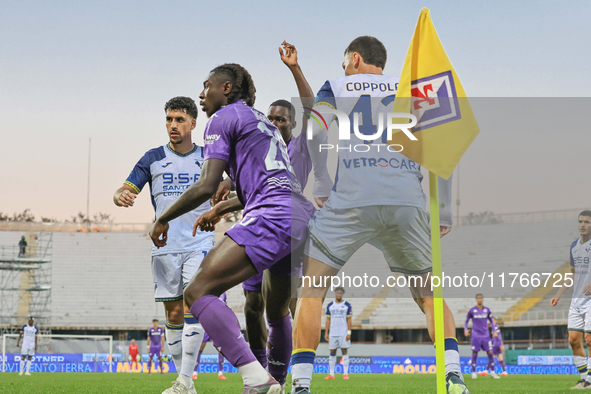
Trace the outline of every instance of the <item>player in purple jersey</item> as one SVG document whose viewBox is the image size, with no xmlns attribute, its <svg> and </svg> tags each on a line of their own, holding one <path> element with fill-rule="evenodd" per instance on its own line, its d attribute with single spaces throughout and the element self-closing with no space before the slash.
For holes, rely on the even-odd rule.
<svg viewBox="0 0 591 394">
<path fill-rule="evenodd" d="M 271 339 L 271 347 L 267 350 L 267 328 L 264 315 L 265 305 L 261 291 L 263 280 L 262 272 L 244 281 L 243 287 L 246 300 L 244 310 L 246 322 L 246 329 L 250 347 L 257 359 L 281 384 L 284 380 L 287 373 L 288 363 L 274 362 L 273 339 Z M 304 131 L 295 138 L 291 133 L 298 125 L 292 113 L 295 117 L 295 111 L 288 100 L 277 100 L 269 106 L 267 117 L 280 132 L 283 140 L 286 144 L 288 153 L 293 170 L 302 190 L 305 188 L 312 165 L 308 150 Z M 284 41 L 279 49 L 281 59 L 291 72 L 295 80 L 299 95 L 304 107 L 312 107 L 314 95 L 298 63 L 297 50 L 294 46 Z M 207 215 L 209 221 L 216 221 L 221 217 L 217 212 L 222 211 L 229 212 L 228 206 L 232 206 L 236 211 L 243 208 L 238 199 L 217 203 L 227 196 L 233 186 L 230 180 L 222 181 L 212 201 L 216 204 Z M 293 317 L 297 297 L 292 297 L 289 308 Z M 307 116 L 303 114 L 300 129 L 306 131 Z M 273 338 L 273 326 L 278 322 L 268 319 L 270 330 L 269 335 Z M 293 287 L 298 287 L 297 283 L 293 283 Z M 302 263 L 294 261 L 294 264 Z"/>
<path fill-rule="evenodd" d="M 249 73 L 238 64 L 225 64 L 214 68 L 204 83 L 204 89 L 200 96 L 202 108 L 209 118 L 204 134 L 205 146 L 205 160 L 199 180 L 186 190 L 155 222 L 150 233 L 153 242 L 158 248 L 166 245 L 169 222 L 209 200 L 217 190 L 225 170 L 236 186 L 237 195 L 244 208 L 243 219 L 228 231 L 205 258 L 200 268 L 184 292 L 185 302 L 210 335 L 216 347 L 241 374 L 244 384 L 244 393 L 259 393 L 275 394 L 281 392 L 282 387 L 258 362 L 242 335 L 236 316 L 218 297 L 224 292 L 256 274 L 269 268 L 269 292 L 265 293 L 268 319 L 282 321 L 275 329 L 285 362 L 289 362 L 291 347 L 291 323 L 288 308 L 292 270 L 290 252 L 302 250 L 307 234 L 307 224 L 314 209 L 301 193 L 290 163 L 286 147 L 278 131 L 264 114 L 252 108 L 255 100 L 255 88 Z M 194 229 L 206 230 L 209 224 L 196 221 Z"/>
<path fill-rule="evenodd" d="M 192 379 L 197 379 L 198 375 L 198 370 L 201 359 L 201 356 L 207 343 L 211 339 L 205 331 L 203 339 L 197 358 L 197 364 L 195 370 L 193 374 Z M 223 372 L 224 356 L 218 352 L 218 379 L 223 380 L 228 379 L 224 376 Z M 227 296 L 224 292 L 219 298 L 225 303 L 227 304 Z"/>
<path fill-rule="evenodd" d="M 494 324 L 495 325 L 491 326 L 493 334 L 492 339 L 492 350 L 493 356 L 497 358 L 502 369 L 500 376 L 508 376 L 506 369 L 506 365 L 504 359 L 504 348 L 501 331 L 499 326 L 496 320 L 493 316 L 492 318 Z"/>
<path fill-rule="evenodd" d="M 492 343 L 488 327 L 488 323 L 494 325 L 490 309 L 483 305 L 483 294 L 477 294 L 475 298 L 477 305 L 469 310 L 467 314 L 464 329 L 465 336 L 471 335 L 471 340 L 472 358 L 471 362 L 472 368 L 472 378 L 477 379 L 476 368 L 476 362 L 478 353 L 481 349 L 487 353 L 488 361 L 487 370 L 479 372 L 478 375 L 484 376 L 488 376 L 490 371 L 490 376 L 496 379 L 499 378 L 494 369 L 494 362 L 492 352 Z M 472 319 L 472 333 L 468 328 L 468 323 Z"/>
<path fill-rule="evenodd" d="M 147 343 L 149 351 L 148 374 L 151 374 L 152 368 L 152 361 L 154 357 L 158 357 L 160 373 L 163 374 L 163 367 L 161 355 L 162 347 L 162 338 L 164 335 L 164 330 L 158 326 L 159 320 L 154 318 L 153 322 L 153 326 L 147 332 Z"/>
</svg>

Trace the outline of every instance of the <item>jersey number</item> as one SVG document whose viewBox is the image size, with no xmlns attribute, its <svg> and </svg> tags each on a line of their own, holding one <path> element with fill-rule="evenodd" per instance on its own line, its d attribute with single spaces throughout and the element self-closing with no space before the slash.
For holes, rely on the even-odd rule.
<svg viewBox="0 0 591 394">
<path fill-rule="evenodd" d="M 375 135 L 378 127 L 373 122 L 372 100 L 370 95 L 366 94 L 360 96 L 357 102 L 350 113 L 349 116 L 351 127 L 353 127 L 354 121 L 354 114 L 360 112 L 361 114 L 361 120 L 363 123 L 359 125 L 359 133 L 366 135 Z M 384 97 L 381 101 L 381 104 L 386 107 L 395 100 L 395 94 Z M 387 133 L 382 133 L 382 143 L 387 143 Z M 371 144 L 375 141 L 363 141 L 367 144 Z M 350 134 L 354 134 L 352 128 Z"/>
<path fill-rule="evenodd" d="M 265 164 L 267 171 L 282 169 L 293 172 L 286 149 L 285 144 L 281 138 L 278 131 L 269 129 L 264 122 L 258 122 L 258 129 L 267 134 L 271 137 L 270 144 L 267 154 L 265 157 Z M 280 150 L 282 160 L 277 160 L 277 151 Z"/>
</svg>

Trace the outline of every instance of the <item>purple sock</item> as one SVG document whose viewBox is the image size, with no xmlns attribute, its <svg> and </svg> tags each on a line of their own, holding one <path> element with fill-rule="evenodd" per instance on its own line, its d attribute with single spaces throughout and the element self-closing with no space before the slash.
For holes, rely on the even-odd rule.
<svg viewBox="0 0 591 394">
<path fill-rule="evenodd" d="M 495 368 L 494 367 L 494 359 L 491 351 L 487 353 L 488 358 L 488 362 L 487 369 L 490 371 L 494 372 Z"/>
<path fill-rule="evenodd" d="M 224 356 L 220 353 L 218 355 L 218 372 L 222 372 L 223 373 Z"/>
<path fill-rule="evenodd" d="M 266 369 L 268 365 L 267 351 L 266 348 L 260 349 L 252 349 L 251 347 L 251 350 L 261 365 Z"/>
<path fill-rule="evenodd" d="M 198 368 L 200 363 L 201 356 L 203 352 L 203 350 L 199 350 L 198 354 L 196 368 L 195 366 L 195 371 L 198 372 Z"/>
<path fill-rule="evenodd" d="M 500 362 L 502 369 L 502 371 L 505 372 L 506 370 L 506 365 L 504 361 L 505 360 L 501 361 Z"/>
<path fill-rule="evenodd" d="M 472 370 L 473 374 L 476 370 L 476 362 L 478 353 L 476 352 L 472 352 L 472 356 L 471 360 Z"/>
<path fill-rule="evenodd" d="M 209 333 L 214 345 L 234 367 L 239 367 L 248 364 L 256 360 L 241 332 L 237 317 L 234 313 L 224 302 L 214 295 L 205 295 L 197 300 L 190 308 L 191 312 L 198 320 L 202 325 L 205 331 Z"/>
<path fill-rule="evenodd" d="M 267 320 L 269 326 L 268 345 L 268 351 L 267 353 L 269 372 L 282 386 L 285 382 L 292 351 L 292 331 L 291 316 L 288 314 L 285 318 L 278 320 Z"/>
</svg>

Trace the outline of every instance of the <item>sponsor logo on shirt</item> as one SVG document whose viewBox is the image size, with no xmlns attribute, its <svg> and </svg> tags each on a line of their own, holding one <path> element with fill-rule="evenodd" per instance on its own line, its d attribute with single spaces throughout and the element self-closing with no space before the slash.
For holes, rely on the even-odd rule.
<svg viewBox="0 0 591 394">
<path fill-rule="evenodd" d="M 205 136 L 205 144 L 212 144 L 218 140 L 219 140 L 220 136 L 219 134 L 212 134 Z"/>
</svg>

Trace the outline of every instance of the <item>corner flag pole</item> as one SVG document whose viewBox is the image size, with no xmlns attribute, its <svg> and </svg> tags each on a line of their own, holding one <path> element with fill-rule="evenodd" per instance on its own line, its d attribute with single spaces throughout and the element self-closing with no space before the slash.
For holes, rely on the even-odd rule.
<svg viewBox="0 0 591 394">
<path fill-rule="evenodd" d="M 440 279 L 439 286 L 433 288 L 434 306 L 435 338 L 436 356 L 436 364 L 437 394 L 446 394 L 447 390 L 446 386 L 445 369 L 445 344 L 443 304 L 442 291 L 442 284 Z M 440 235 L 439 202 L 438 197 L 438 176 L 429 171 L 430 207 L 431 238 L 432 246 L 432 259 L 433 267 L 432 276 L 442 278 Z"/>
</svg>

